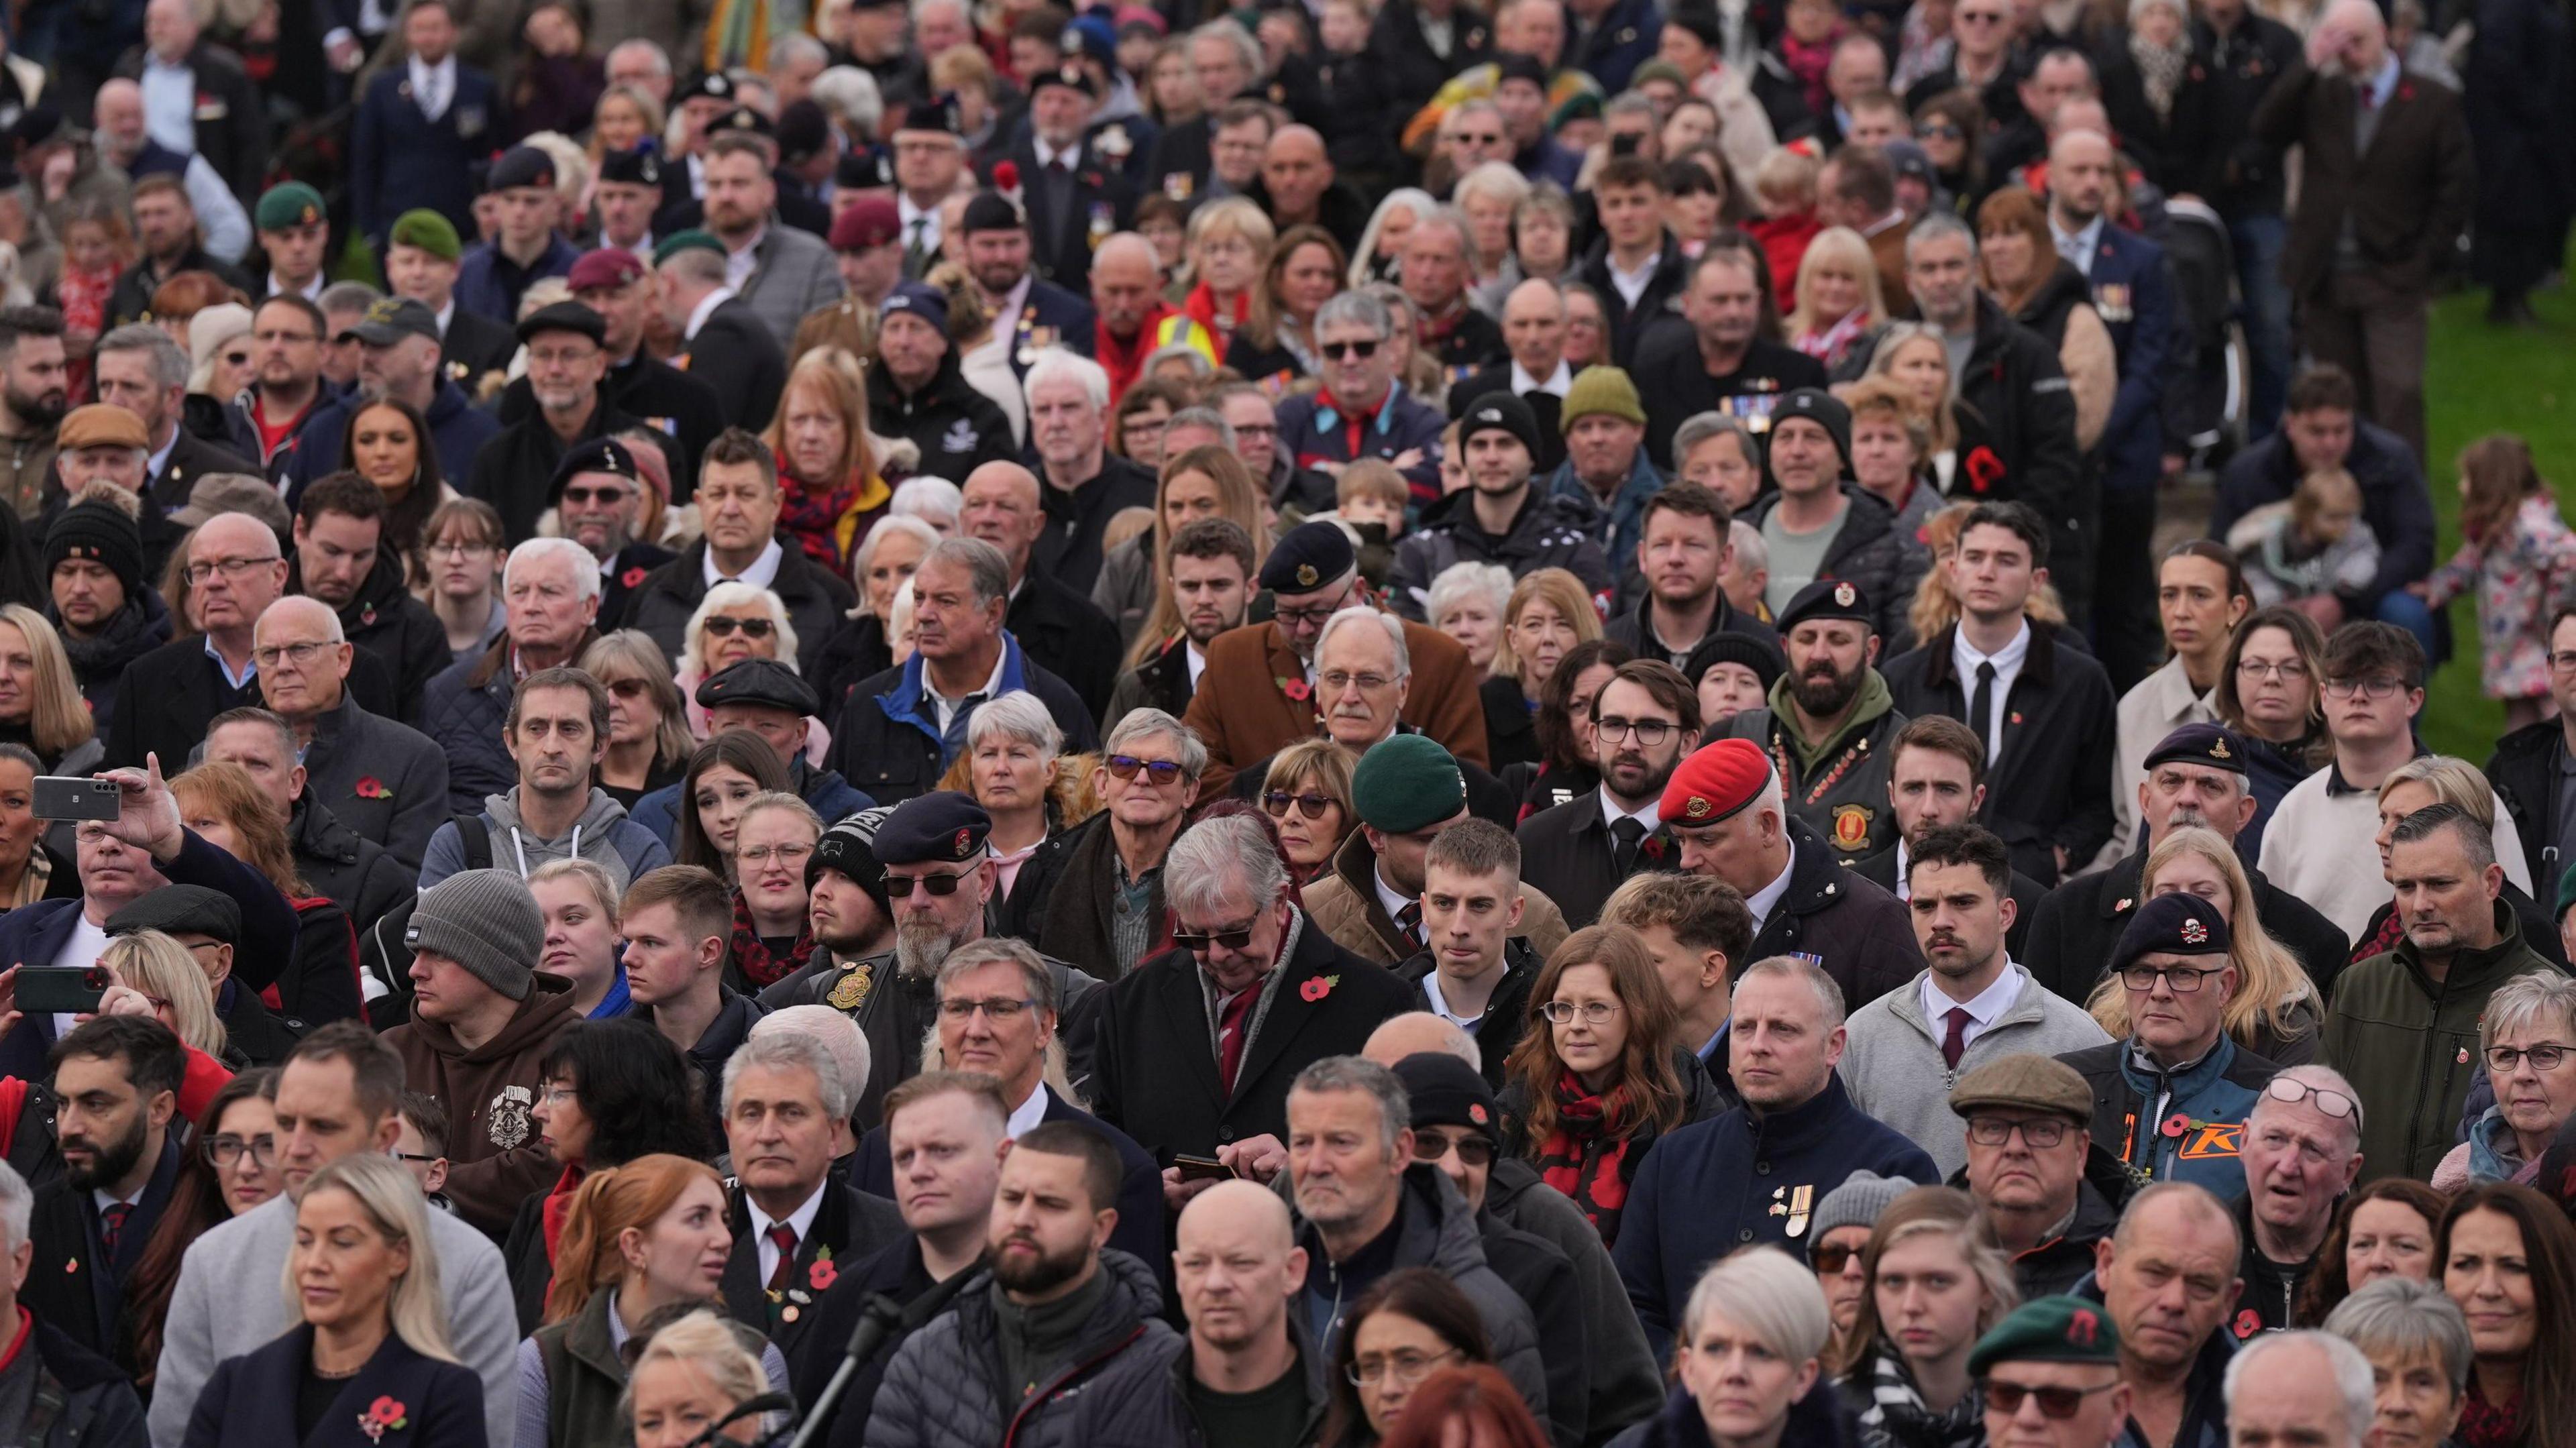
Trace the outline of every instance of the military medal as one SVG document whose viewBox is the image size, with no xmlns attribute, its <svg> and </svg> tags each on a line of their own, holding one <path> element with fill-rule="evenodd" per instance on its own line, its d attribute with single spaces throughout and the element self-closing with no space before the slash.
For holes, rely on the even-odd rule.
<svg viewBox="0 0 2576 1448">
<path fill-rule="evenodd" d="M 1791 1238 L 1801 1237 L 1807 1228 L 1811 1217 L 1814 1189 L 1811 1184 L 1802 1184 L 1793 1189 L 1788 1206 L 1789 1215 L 1784 1229 L 1787 1236 Z"/>
</svg>

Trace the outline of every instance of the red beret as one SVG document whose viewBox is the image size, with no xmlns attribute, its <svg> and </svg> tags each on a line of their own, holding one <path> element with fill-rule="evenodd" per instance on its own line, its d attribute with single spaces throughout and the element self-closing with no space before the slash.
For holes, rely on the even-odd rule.
<svg viewBox="0 0 2576 1448">
<path fill-rule="evenodd" d="M 1690 829 L 1714 824 L 1744 809 L 1758 797 L 1772 775 L 1770 762 L 1760 747 L 1747 739 L 1731 738 L 1711 742 L 1682 761 L 1669 781 L 1660 801 L 1659 815 L 1666 824 Z"/>
<path fill-rule="evenodd" d="M 576 260 L 567 279 L 569 289 L 577 294 L 588 290 L 622 288 L 645 274 L 644 264 L 632 251 L 624 247 L 608 246 L 588 252 Z"/>
</svg>

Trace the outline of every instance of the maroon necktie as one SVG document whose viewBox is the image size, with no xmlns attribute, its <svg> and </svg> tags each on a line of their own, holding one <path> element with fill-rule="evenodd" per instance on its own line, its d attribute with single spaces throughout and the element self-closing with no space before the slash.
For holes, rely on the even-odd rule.
<svg viewBox="0 0 2576 1448">
<path fill-rule="evenodd" d="M 798 1238 L 798 1234 L 791 1225 L 781 1222 L 772 1225 L 765 1234 L 777 1249 L 776 1264 L 767 1283 L 767 1290 L 772 1293 L 783 1293 L 791 1283 Z"/>
<path fill-rule="evenodd" d="M 1221 1089 L 1229 1098 L 1233 1092 L 1248 1029 L 1250 1012 L 1259 994 L 1259 983 L 1255 982 L 1233 997 L 1222 1009 L 1219 1031 L 1219 1065 Z"/>
<path fill-rule="evenodd" d="M 1972 1017 L 1963 1007 L 1954 1007 L 1946 1013 L 1947 1032 L 1941 1048 L 1946 1067 L 1952 1070 L 1957 1068 L 1965 1048 L 1965 1029 Z"/>
</svg>

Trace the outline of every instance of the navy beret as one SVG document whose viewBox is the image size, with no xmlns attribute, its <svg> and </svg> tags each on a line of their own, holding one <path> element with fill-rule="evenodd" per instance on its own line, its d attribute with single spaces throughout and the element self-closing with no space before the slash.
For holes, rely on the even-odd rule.
<svg viewBox="0 0 2576 1448">
<path fill-rule="evenodd" d="M 1327 520 L 1301 524 L 1279 539 L 1265 561 L 1258 580 L 1260 587 L 1273 593 L 1311 593 L 1350 573 L 1357 565 L 1356 549 L 1340 525 Z"/>
<path fill-rule="evenodd" d="M 2247 772 L 2244 742 L 2234 733 L 2220 724 L 2201 722 L 2181 726 L 2164 737 L 2147 756 L 2144 767 L 2151 771 L 2164 762 L 2183 762 L 2242 775 Z"/>
<path fill-rule="evenodd" d="M 735 663 L 697 685 L 694 702 L 705 709 L 728 704 L 772 707 L 808 717 L 819 715 L 820 703 L 817 693 L 790 666 L 774 660 L 751 658 Z"/>
<path fill-rule="evenodd" d="M 206 935 L 226 944 L 238 944 L 241 931 L 239 905 L 230 895 L 206 887 L 174 884 L 155 889 L 114 912 L 105 923 L 106 934 L 113 937 L 149 929 L 172 935 L 189 934 Z"/>
<path fill-rule="evenodd" d="M 1872 626 L 1875 618 L 1866 596 L 1856 585 L 1847 580 L 1818 579 L 1801 588 L 1776 618 L 1776 627 L 1783 637 L 1799 623 L 1814 620 L 1849 620 Z"/>
<path fill-rule="evenodd" d="M 954 864 L 979 859 L 992 824 L 988 813 L 967 794 L 956 791 L 936 791 L 901 802 L 879 827 L 871 846 L 878 866 L 924 863 Z"/>
</svg>

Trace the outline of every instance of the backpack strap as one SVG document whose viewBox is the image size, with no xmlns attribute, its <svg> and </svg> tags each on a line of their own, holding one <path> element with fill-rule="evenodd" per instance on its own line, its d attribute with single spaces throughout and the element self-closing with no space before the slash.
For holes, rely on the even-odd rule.
<svg viewBox="0 0 2576 1448">
<path fill-rule="evenodd" d="M 489 869 L 493 863 L 490 829 L 479 811 L 471 814 L 459 814 L 452 817 L 457 827 L 464 858 L 464 868 L 470 870 Z"/>
</svg>

